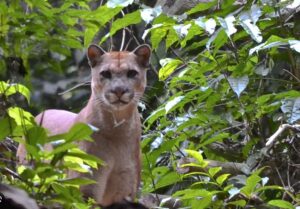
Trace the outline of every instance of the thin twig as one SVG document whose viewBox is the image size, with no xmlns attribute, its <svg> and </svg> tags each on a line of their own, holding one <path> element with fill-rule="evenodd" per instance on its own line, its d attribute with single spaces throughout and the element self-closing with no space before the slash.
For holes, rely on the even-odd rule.
<svg viewBox="0 0 300 209">
<path fill-rule="evenodd" d="M 292 125 L 288 124 L 283 124 L 281 125 L 280 125 L 277 131 L 267 140 L 266 145 L 267 147 L 271 147 L 274 143 L 275 141 L 282 133 L 283 132 L 287 129 L 300 129 L 300 124 L 296 124 Z"/>
<path fill-rule="evenodd" d="M 62 95 L 67 93 L 79 87 L 86 85 L 90 85 L 91 81 L 87 81 L 83 83 L 80 83 L 70 88 L 65 91 L 58 93 L 58 95 Z"/>
<path fill-rule="evenodd" d="M 124 27 L 122 30 L 122 39 L 120 49 L 121 52 L 123 49 L 126 37 L 126 31 Z M 122 9 L 121 12 L 121 13 L 124 18 L 125 15 L 123 11 Z"/>
</svg>

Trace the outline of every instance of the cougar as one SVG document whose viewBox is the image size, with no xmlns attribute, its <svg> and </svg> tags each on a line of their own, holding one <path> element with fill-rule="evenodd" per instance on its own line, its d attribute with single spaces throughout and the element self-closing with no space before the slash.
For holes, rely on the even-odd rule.
<svg viewBox="0 0 300 209">
<path fill-rule="evenodd" d="M 61 134 L 67 132 L 72 125 L 79 122 L 89 124 L 99 129 L 92 134 L 93 142 L 85 141 L 79 142 L 79 147 L 86 152 L 96 156 L 105 161 L 105 165 L 94 171 L 88 176 L 98 183 L 85 186 L 80 188 L 85 196 L 94 198 L 96 202 L 103 206 L 108 206 L 112 204 L 121 202 L 125 199 L 135 198 L 140 179 L 140 173 L 141 169 L 140 160 L 140 150 L 141 128 L 140 115 L 137 108 L 138 103 L 144 92 L 146 85 L 146 69 L 148 68 L 151 51 L 149 45 L 141 45 L 131 52 L 127 51 L 120 51 L 106 52 L 100 47 L 96 45 L 90 45 L 87 51 L 87 55 L 91 71 L 91 95 L 87 104 L 78 114 L 63 110 L 51 109 L 45 111 L 39 114 L 36 118 L 36 122 L 50 131 L 51 135 Z M 24 162 L 26 155 L 25 145 L 20 143 L 17 153 L 20 162 Z M 70 172 L 68 177 L 80 177 L 88 175 L 75 172 Z"/>
</svg>

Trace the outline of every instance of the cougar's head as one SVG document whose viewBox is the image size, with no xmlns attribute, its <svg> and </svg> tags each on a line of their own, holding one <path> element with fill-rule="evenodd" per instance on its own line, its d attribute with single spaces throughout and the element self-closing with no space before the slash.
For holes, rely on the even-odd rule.
<svg viewBox="0 0 300 209">
<path fill-rule="evenodd" d="M 91 81 L 93 97 L 95 97 L 96 101 L 104 105 L 108 108 L 117 109 L 123 109 L 131 104 L 137 104 L 137 103 L 144 92 L 146 84 L 146 70 L 149 64 L 149 60 L 151 53 L 150 47 L 147 45 L 141 45 L 131 52 L 125 51 L 115 52 L 106 52 L 100 47 L 96 45 L 90 45 L 87 54 L 90 65 L 92 69 L 92 83 Z"/>
</svg>

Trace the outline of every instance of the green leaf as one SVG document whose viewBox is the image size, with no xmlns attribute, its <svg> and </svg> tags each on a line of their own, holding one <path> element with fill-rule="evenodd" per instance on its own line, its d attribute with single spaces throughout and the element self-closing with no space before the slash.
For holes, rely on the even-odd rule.
<svg viewBox="0 0 300 209">
<path fill-rule="evenodd" d="M 213 1 L 206 2 L 204 3 L 200 3 L 198 4 L 190 10 L 186 12 L 189 15 L 199 12 L 204 11 L 209 9 L 217 4 L 217 1 L 215 0 Z"/>
<path fill-rule="evenodd" d="M 208 165 L 208 162 L 205 161 L 202 156 L 201 153 L 197 152 L 199 151 L 191 150 L 185 150 L 188 154 L 189 155 L 193 157 L 193 158 L 197 160 L 198 164 L 204 168 L 205 167 Z"/>
<path fill-rule="evenodd" d="M 250 197 L 252 192 L 256 189 L 255 188 L 260 181 L 261 181 L 261 177 L 257 176 L 259 175 L 253 174 L 251 176 L 247 178 L 246 183 L 246 185 L 241 189 L 241 193 L 242 192 L 248 197 Z"/>
<path fill-rule="evenodd" d="M 93 40 L 96 34 L 99 30 L 99 27 L 97 25 L 91 24 L 87 24 L 87 26 L 85 30 L 84 37 L 84 47 L 88 47 L 90 43 L 92 43 Z"/>
<path fill-rule="evenodd" d="M 229 133 L 221 133 L 219 134 L 218 134 L 214 136 L 213 136 L 210 138 L 206 140 L 199 145 L 199 147 L 203 147 L 214 142 L 222 141 L 230 136 Z"/>
<path fill-rule="evenodd" d="M 164 59 L 160 60 L 160 65 L 161 63 L 162 67 L 159 71 L 159 78 L 160 80 L 164 80 L 170 76 L 174 71 L 177 67 L 178 65 L 182 64 L 182 61 L 177 59 L 165 58 L 167 59 Z"/>
<path fill-rule="evenodd" d="M 81 177 L 83 178 L 77 178 L 65 179 L 57 180 L 57 182 L 65 185 L 73 185 L 77 186 L 86 185 L 93 184 L 97 183 L 97 181 L 87 178 Z"/>
<path fill-rule="evenodd" d="M 12 134 L 13 131 L 16 125 L 15 121 L 12 119 L 8 117 L 6 117 L 0 120 L 0 141 L 9 135 Z"/>
<path fill-rule="evenodd" d="M 33 146 L 36 146 L 37 144 L 44 145 L 46 141 L 47 137 L 47 134 L 45 129 L 41 127 L 37 126 L 33 126 L 35 127 L 30 128 L 27 133 L 26 137 L 27 141 L 27 143 Z"/>
<path fill-rule="evenodd" d="M 9 84 L 7 87 L 6 92 L 5 90 L 5 95 L 8 96 L 13 95 L 11 94 L 19 93 L 23 95 L 27 100 L 29 103 L 30 101 L 30 92 L 28 88 L 23 85 L 19 84 Z M 2 85 L 4 84 L 0 84 L 1 85 Z"/>
<path fill-rule="evenodd" d="M 167 49 L 175 43 L 179 41 L 179 38 L 176 32 L 173 28 L 169 28 L 171 29 L 169 30 L 166 38 L 166 49 Z"/>
<path fill-rule="evenodd" d="M 23 127 L 21 126 L 28 125 L 33 125 L 34 121 L 34 117 L 28 112 L 18 107 L 11 107 L 7 109 L 7 111 L 9 116 L 14 119 L 17 125 Z"/>
<path fill-rule="evenodd" d="M 223 174 L 217 178 L 216 181 L 221 187 L 226 180 L 227 180 L 230 175 L 231 174 Z"/>
<path fill-rule="evenodd" d="M 217 174 L 217 173 L 221 171 L 223 169 L 220 167 L 211 167 L 213 168 L 209 168 L 208 172 L 212 178 L 213 177 Z"/>
<path fill-rule="evenodd" d="M 243 207 L 246 205 L 246 201 L 244 200 L 238 200 L 236 201 L 229 202 L 226 204 L 231 205 Z"/>
<path fill-rule="evenodd" d="M 68 201 L 77 202 L 76 198 L 74 197 L 70 194 L 70 190 L 64 185 L 57 183 L 52 183 L 51 186 L 57 194 L 63 195 L 63 197 L 65 197 Z"/>
<path fill-rule="evenodd" d="M 164 175 L 158 178 L 158 180 L 156 184 L 155 185 L 155 189 L 157 189 L 165 187 L 176 183 L 180 181 L 181 180 L 180 175 L 176 172 L 169 172 Z"/>
<path fill-rule="evenodd" d="M 95 10 L 91 12 L 84 14 L 84 19 L 87 21 L 86 24 L 93 24 L 102 27 L 106 26 L 104 25 L 119 13 L 122 9 L 122 7 L 110 8 L 107 7 L 107 5 L 102 5 L 104 6 L 99 7 Z M 76 16 L 80 15 L 81 14 L 77 14 Z"/>
<path fill-rule="evenodd" d="M 268 205 L 274 206 L 279 208 L 286 209 L 295 209 L 295 207 L 290 203 L 284 200 L 272 200 L 268 202 Z"/>
<path fill-rule="evenodd" d="M 183 200 L 190 199 L 198 197 L 202 197 L 211 196 L 211 193 L 209 191 L 202 189 L 184 189 L 186 190 L 181 190 L 176 192 L 171 196 L 176 197 L 181 197 L 179 198 Z"/>
<path fill-rule="evenodd" d="M 137 24 L 141 22 L 141 15 L 139 10 L 136 11 L 128 14 L 127 14 L 122 18 L 120 18 L 114 21 L 111 28 L 110 33 L 109 32 L 108 36 L 104 36 L 101 40 L 100 43 L 103 43 L 109 36 L 113 36 L 115 33 L 121 29 L 125 28 L 130 25 L 135 24 Z"/>
<path fill-rule="evenodd" d="M 67 134 L 65 134 L 65 140 L 69 142 L 77 140 L 90 139 L 90 136 L 93 132 L 91 128 L 86 124 L 82 123 L 75 123 L 77 124 L 73 125 Z"/>
<path fill-rule="evenodd" d="M 151 113 L 145 120 L 145 122 L 147 125 L 147 129 L 150 128 L 151 125 L 156 121 L 157 121 L 158 118 L 164 116 L 165 114 L 165 108 L 161 107 L 162 108 L 159 108 Z"/>
<path fill-rule="evenodd" d="M 156 50 L 158 47 L 163 38 L 167 35 L 167 33 L 170 28 L 170 26 L 161 24 L 156 24 L 158 25 L 152 25 L 154 26 L 150 29 L 149 30 L 151 31 L 151 35 L 150 40 L 151 40 L 152 48 Z M 148 31 L 144 33 L 144 35 L 147 34 Z M 178 34 L 175 31 L 176 35 Z"/>
<path fill-rule="evenodd" d="M 77 147 L 78 146 L 72 143 L 68 142 L 66 143 L 64 143 L 57 146 L 48 154 L 51 155 L 56 155 L 62 153 L 65 155 L 68 154 L 63 152 L 65 152 L 72 149 Z"/>
<path fill-rule="evenodd" d="M 81 159 L 85 162 L 90 161 L 95 162 L 101 165 L 104 164 L 103 160 L 102 160 L 97 157 L 93 155 L 88 155 L 90 154 L 75 152 L 71 151 L 67 153 L 67 156 L 77 157 Z"/>
<path fill-rule="evenodd" d="M 20 173 L 20 177 L 24 179 L 33 179 L 35 177 L 36 173 L 33 169 L 27 168 Z"/>
</svg>

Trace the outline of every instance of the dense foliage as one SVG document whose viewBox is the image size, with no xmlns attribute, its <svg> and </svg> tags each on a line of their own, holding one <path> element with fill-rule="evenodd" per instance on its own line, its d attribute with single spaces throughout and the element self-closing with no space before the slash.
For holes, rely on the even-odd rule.
<svg viewBox="0 0 300 209">
<path fill-rule="evenodd" d="M 43 205 L 60 204 L 65 208 L 89 208 L 94 201 L 84 202 L 78 189 L 78 185 L 94 183 L 87 179 L 65 179 L 67 169 L 73 169 L 84 173 L 88 168 L 82 164 L 94 167 L 101 166 L 101 160 L 80 151 L 73 142 L 79 139 L 90 140 L 91 128 L 80 123 L 64 135 L 48 137 L 46 131 L 35 123 L 29 109 L 40 108 L 38 79 L 55 82 L 71 76 L 80 77 L 81 73 L 74 73 L 74 68 L 79 68 L 84 60 L 83 50 L 91 41 L 113 47 L 113 40 L 123 47 L 125 40 L 113 39 L 126 31 L 140 43 L 141 38 L 153 46 L 152 71 L 157 72 L 158 82 L 152 81 L 145 99 L 144 122 L 144 134 L 142 142 L 143 161 L 142 180 L 142 196 L 152 193 L 156 194 L 161 208 L 172 199 L 180 199 L 180 207 L 199 208 L 256 208 L 263 207 L 300 208 L 300 157 L 300 143 L 298 134 L 300 114 L 300 44 L 299 1 L 237 1 L 229 0 L 200 3 L 181 14 L 170 15 L 165 7 L 147 7 L 142 2 L 109 0 L 106 4 L 83 0 L 54 1 L 14 0 L 0 2 L 0 71 L 2 78 L 0 85 L 0 108 L 1 170 L 1 181 L 23 187 Z M 32 166 L 16 166 L 15 147 L 17 143 L 25 143 Z M 64 94 L 64 105 L 71 96 L 78 99 L 80 89 Z M 55 150 L 48 151 L 43 148 L 44 143 L 56 144 Z M 139 23 L 137 30 L 132 28 Z M 25 80 L 20 79 L 24 74 Z"/>
</svg>

